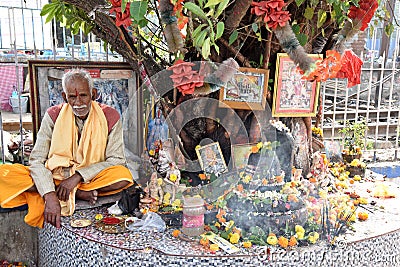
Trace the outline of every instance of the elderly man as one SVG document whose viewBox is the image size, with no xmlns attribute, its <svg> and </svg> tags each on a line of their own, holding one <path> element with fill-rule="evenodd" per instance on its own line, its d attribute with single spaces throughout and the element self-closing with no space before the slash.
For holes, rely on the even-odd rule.
<svg viewBox="0 0 400 267">
<path fill-rule="evenodd" d="M 93 205 L 99 196 L 114 194 L 133 184 L 132 176 L 129 170 L 124 166 L 126 162 L 123 143 L 122 124 L 118 112 L 110 107 L 93 101 L 96 97 L 96 91 L 93 87 L 93 80 L 87 72 L 81 69 L 75 69 L 63 75 L 62 83 L 64 92 L 62 94 L 66 103 L 49 108 L 44 117 L 33 149 L 30 158 L 30 166 L 28 167 L 18 164 L 0 166 L 0 203 L 3 208 L 11 208 L 28 203 L 28 213 L 25 218 L 26 223 L 33 226 L 42 227 L 45 222 L 59 228 L 61 224 L 61 216 L 73 215 L 75 207 L 75 198 L 88 201 Z"/>
</svg>

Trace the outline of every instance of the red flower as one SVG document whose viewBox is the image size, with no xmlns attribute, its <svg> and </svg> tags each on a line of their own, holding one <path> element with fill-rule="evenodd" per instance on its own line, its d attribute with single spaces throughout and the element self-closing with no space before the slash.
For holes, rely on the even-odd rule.
<svg viewBox="0 0 400 267">
<path fill-rule="evenodd" d="M 267 24 L 269 28 L 274 29 L 276 29 L 279 24 L 280 27 L 284 27 L 286 24 L 286 22 L 290 20 L 290 16 L 289 11 L 274 11 L 268 16 L 269 17 L 265 16 L 264 20 Z"/>
<path fill-rule="evenodd" d="M 348 88 L 358 84 L 360 84 L 361 68 L 363 62 L 355 53 L 350 50 L 346 50 L 342 56 L 341 63 L 342 66 L 336 77 L 339 78 L 347 78 L 348 80 L 348 84 L 347 86 Z"/>
<path fill-rule="evenodd" d="M 290 16 L 289 11 L 283 11 L 282 9 L 286 5 L 283 0 L 268 0 L 270 1 L 252 2 L 252 6 L 255 6 L 251 9 L 251 13 L 252 13 L 260 17 L 264 17 L 262 21 L 266 22 L 268 27 L 274 29 L 278 26 L 282 27 L 286 25 L 286 22 L 290 20 Z"/>
<path fill-rule="evenodd" d="M 116 24 L 118 27 L 122 25 L 126 27 L 130 26 L 132 23 L 132 21 L 130 15 L 130 3 L 128 2 L 125 9 L 124 13 L 121 12 L 120 0 L 116 0 L 115 3 L 118 3 L 119 1 L 119 6 L 115 5 L 115 7 L 113 1 L 112 3 L 113 7 L 110 10 L 110 14 L 115 13 L 116 15 Z"/>
<path fill-rule="evenodd" d="M 350 7 L 348 17 L 357 21 L 358 23 L 353 23 L 356 24 L 361 23 L 360 30 L 363 31 L 368 27 L 368 24 L 371 20 L 374 15 L 375 12 L 378 7 L 378 3 L 377 0 L 361 0 L 358 2 L 359 6 L 360 7 L 352 6 Z"/>
<path fill-rule="evenodd" d="M 173 81 L 174 85 L 183 95 L 190 94 L 194 94 L 195 87 L 199 87 L 203 85 L 204 77 L 198 74 L 198 72 L 194 71 L 191 67 L 195 65 L 190 62 L 186 62 L 182 60 L 177 60 L 174 65 L 168 68 L 168 70 L 172 70 L 173 74 L 169 76 Z"/>
<path fill-rule="evenodd" d="M 121 7 L 121 0 L 110 0 L 111 3 L 113 7 Z"/>
</svg>

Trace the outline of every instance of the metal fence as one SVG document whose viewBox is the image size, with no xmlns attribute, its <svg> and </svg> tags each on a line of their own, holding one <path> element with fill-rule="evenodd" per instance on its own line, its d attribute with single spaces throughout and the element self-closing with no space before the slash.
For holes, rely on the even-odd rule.
<svg viewBox="0 0 400 267">
<path fill-rule="evenodd" d="M 396 45 L 392 49 L 391 57 L 387 59 L 385 54 L 378 56 L 378 50 L 373 47 L 367 50 L 362 55 L 364 62 L 362 69 L 361 84 L 347 89 L 347 83 L 342 80 L 333 80 L 325 82 L 322 86 L 323 106 L 323 116 L 322 125 L 325 139 L 340 140 L 342 137 L 338 130 L 343 129 L 346 121 L 355 122 L 359 122 L 366 121 L 368 128 L 366 135 L 364 152 L 373 153 L 373 160 L 382 160 L 384 156 L 386 160 L 397 160 L 399 148 L 400 104 L 400 74 L 399 49 L 400 29 L 398 29 L 392 34 Z M 372 34 L 373 39 L 377 38 L 375 34 Z"/>
<path fill-rule="evenodd" d="M 81 32 L 77 35 L 70 34 L 70 31 L 63 27 L 57 22 L 45 23 L 46 19 L 40 16 L 41 8 L 45 3 L 41 1 L 30 1 L 13 4 L 3 0 L 0 0 L 0 62 L 12 62 L 14 61 L 23 62 L 30 59 L 75 60 L 102 61 L 123 61 L 123 58 L 118 54 L 110 51 L 107 45 L 93 34 L 85 35 Z"/>
</svg>

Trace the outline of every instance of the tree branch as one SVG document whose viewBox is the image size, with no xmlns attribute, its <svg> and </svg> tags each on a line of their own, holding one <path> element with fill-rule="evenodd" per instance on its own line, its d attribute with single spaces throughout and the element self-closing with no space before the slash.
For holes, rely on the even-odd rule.
<svg viewBox="0 0 400 267">
<path fill-rule="evenodd" d="M 235 58 L 241 62 L 244 67 L 251 67 L 251 66 L 247 58 L 245 57 L 238 51 L 230 45 L 229 44 L 225 39 L 221 38 L 220 37 L 217 41 L 224 45 L 227 49 L 228 50 L 233 54 Z"/>
<path fill-rule="evenodd" d="M 237 0 L 239 1 L 235 1 L 235 4 L 233 8 L 232 12 L 225 22 L 225 27 L 230 30 L 235 29 L 238 27 L 241 21 L 246 14 L 250 6 L 251 6 L 252 0 Z"/>
</svg>

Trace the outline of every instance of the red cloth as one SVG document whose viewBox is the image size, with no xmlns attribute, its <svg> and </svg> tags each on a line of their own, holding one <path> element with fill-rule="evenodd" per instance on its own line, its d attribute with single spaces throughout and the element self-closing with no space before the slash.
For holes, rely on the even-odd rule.
<svg viewBox="0 0 400 267">
<path fill-rule="evenodd" d="M 9 99 L 12 94 L 15 85 L 16 90 L 17 88 L 17 81 L 16 64 L 0 64 L 0 109 L 3 110 L 10 111 L 13 109 L 9 103 Z M 23 84 L 23 66 L 18 66 L 19 85 L 22 92 Z"/>
<path fill-rule="evenodd" d="M 345 51 L 342 56 L 341 61 L 342 66 L 336 77 L 339 78 L 346 78 L 348 79 L 348 83 L 347 87 L 349 88 L 361 83 L 360 82 L 361 72 L 361 68 L 363 64 L 363 62 L 353 51 L 349 50 L 345 50 Z"/>
</svg>

